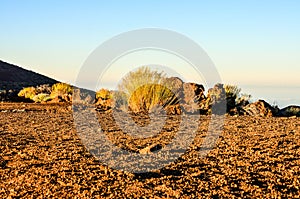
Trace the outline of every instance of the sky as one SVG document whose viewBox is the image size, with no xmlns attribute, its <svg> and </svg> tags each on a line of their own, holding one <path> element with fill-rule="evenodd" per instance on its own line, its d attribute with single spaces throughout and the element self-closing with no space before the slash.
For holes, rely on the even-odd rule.
<svg viewBox="0 0 300 199">
<path fill-rule="evenodd" d="M 134 0 L 118 1 L 114 0 L 110 1 L 48 0 L 41 1 L 35 0 L 14 0 L 8 1 L 0 0 L 0 59 L 43 74 L 64 82 L 75 83 L 78 74 L 82 66 L 93 51 L 104 42 L 117 35 L 129 31 L 144 28 L 159 28 L 175 31 L 188 37 L 201 46 L 212 60 L 220 75 L 223 83 L 237 84 L 244 92 L 252 94 L 254 100 L 260 98 L 281 106 L 285 106 L 289 104 L 300 104 L 300 15 L 300 1 L 295 0 L 279 1 L 273 0 L 257 1 L 220 0 L 204 1 L 148 0 L 140 1 Z M 129 71 L 126 65 L 115 70 Z M 180 74 L 184 69 L 179 67 L 178 70 Z"/>
</svg>

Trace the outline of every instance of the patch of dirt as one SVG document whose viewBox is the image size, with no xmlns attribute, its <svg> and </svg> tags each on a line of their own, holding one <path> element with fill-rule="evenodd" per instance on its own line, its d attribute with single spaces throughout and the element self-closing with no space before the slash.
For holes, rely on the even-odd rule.
<svg viewBox="0 0 300 199">
<path fill-rule="evenodd" d="M 199 158 L 197 153 L 205 136 L 210 117 L 206 116 L 200 117 L 198 131 L 194 142 L 183 156 L 173 163 L 162 169 L 152 172 L 140 174 L 133 174 L 109 168 L 98 161 L 86 150 L 76 132 L 70 104 L 33 104 L 1 103 L 0 111 L 0 198 L 42 198 L 46 197 L 61 198 L 71 197 L 86 198 L 168 198 L 231 198 L 235 197 L 246 198 L 293 198 L 300 195 L 300 140 L 300 118 L 269 118 L 244 116 L 236 117 L 226 117 L 224 130 L 217 141 L 216 147 L 204 158 Z M 159 143 L 163 146 L 169 143 L 172 138 L 176 134 L 177 126 L 176 119 L 170 117 L 161 134 L 156 136 L 143 139 L 135 139 L 123 133 L 115 125 L 109 114 L 98 113 L 99 118 L 104 131 L 113 142 L 118 146 L 133 152 L 138 152 L 139 149 L 154 143 Z"/>
</svg>

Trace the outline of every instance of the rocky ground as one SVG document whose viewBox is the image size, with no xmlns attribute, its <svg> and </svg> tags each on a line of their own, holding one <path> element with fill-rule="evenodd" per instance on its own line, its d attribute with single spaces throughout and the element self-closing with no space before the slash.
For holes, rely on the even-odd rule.
<svg viewBox="0 0 300 199">
<path fill-rule="evenodd" d="M 86 198 L 193 198 L 292 198 L 300 196 L 300 142 L 298 138 L 300 134 L 300 119 L 295 117 L 285 118 L 240 116 L 236 117 L 226 116 L 224 129 L 217 141 L 215 148 L 204 158 L 199 158 L 198 152 L 206 132 L 210 117 L 206 116 L 201 117 L 195 140 L 185 155 L 166 167 L 155 171 L 141 174 L 134 174 L 112 169 L 100 163 L 84 147 L 75 129 L 71 106 L 67 104 L 13 104 L 1 103 L 0 111 L 0 198 L 42 198 L 46 197 L 65 198 L 69 197 Z M 178 118 L 169 117 L 160 135 L 144 139 L 135 139 L 123 133 L 115 126 L 109 114 L 99 113 L 100 122 L 105 132 L 114 144 L 133 153 L 138 153 L 142 149 L 150 144 L 159 143 L 163 146 L 169 143 L 176 134 Z M 140 122 L 142 116 L 136 116 L 135 120 Z"/>
</svg>

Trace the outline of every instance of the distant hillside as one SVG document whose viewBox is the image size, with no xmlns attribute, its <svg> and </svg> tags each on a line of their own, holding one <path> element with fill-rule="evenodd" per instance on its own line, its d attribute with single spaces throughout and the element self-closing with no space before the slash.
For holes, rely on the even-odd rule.
<svg viewBox="0 0 300 199">
<path fill-rule="evenodd" d="M 0 60 L 0 90 L 11 90 L 18 91 L 22 89 L 24 87 L 32 86 L 36 86 L 44 84 L 48 84 L 51 85 L 56 83 L 59 82 L 53 79 L 37 73 L 32 71 L 27 70 L 15 65 L 4 62 Z"/>
</svg>

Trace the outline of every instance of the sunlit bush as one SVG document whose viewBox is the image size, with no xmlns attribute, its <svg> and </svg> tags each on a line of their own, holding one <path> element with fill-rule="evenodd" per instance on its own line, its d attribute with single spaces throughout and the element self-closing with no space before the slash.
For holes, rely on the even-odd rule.
<svg viewBox="0 0 300 199">
<path fill-rule="evenodd" d="M 101 89 L 100 90 L 96 92 L 95 96 L 97 108 L 101 110 L 109 110 L 113 107 L 112 92 L 106 89 L 103 88 Z"/>
<path fill-rule="evenodd" d="M 42 85 L 35 87 L 31 87 L 23 88 L 18 94 L 19 97 L 23 97 L 24 98 L 29 99 L 35 102 L 44 102 L 49 101 L 57 97 L 59 97 L 64 100 L 66 101 L 70 101 L 72 96 L 71 95 L 73 91 L 73 89 L 71 85 L 64 83 L 56 83 L 51 87 L 48 85 Z"/>
<path fill-rule="evenodd" d="M 51 91 L 52 89 L 50 96 L 54 98 L 54 97 L 61 96 L 69 95 L 69 94 L 71 95 L 73 91 L 73 90 L 72 86 L 66 83 L 57 83 L 53 85 Z"/>
<path fill-rule="evenodd" d="M 165 107 L 174 103 L 176 100 L 172 91 L 166 87 L 162 85 L 156 84 L 148 84 L 140 87 L 133 92 L 129 99 L 129 106 L 131 110 L 135 112 L 144 111 L 148 111 L 158 105 Z"/>
<path fill-rule="evenodd" d="M 36 95 L 31 99 L 35 102 L 39 102 L 37 103 L 44 102 L 52 100 L 52 97 L 48 94 L 44 93 L 40 93 Z"/>
<path fill-rule="evenodd" d="M 106 89 L 103 88 L 101 89 L 100 90 L 96 92 L 96 97 L 95 95 L 96 100 L 101 99 L 103 100 L 112 99 L 112 94 L 113 96 L 112 92 Z"/>
<path fill-rule="evenodd" d="M 33 100 L 33 97 L 37 94 L 36 89 L 37 88 L 31 87 L 25 87 L 27 88 L 23 88 L 18 94 L 19 97 L 24 97 L 24 98 Z"/>
<path fill-rule="evenodd" d="M 131 72 L 123 78 L 121 82 L 118 86 L 119 92 L 118 90 L 119 99 L 121 103 L 127 103 L 130 109 L 135 112 L 145 111 L 149 111 L 153 107 L 156 105 L 166 106 L 177 103 L 177 101 L 175 96 L 170 89 L 164 86 L 164 81 L 166 77 L 165 73 L 156 71 L 152 71 L 149 67 L 141 67 L 136 70 Z"/>
<path fill-rule="evenodd" d="M 227 98 L 231 98 L 238 99 L 236 98 L 240 96 L 239 95 L 241 91 L 242 90 L 235 85 L 232 85 L 226 84 L 222 87 L 225 89 L 226 97 Z"/>
</svg>

